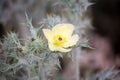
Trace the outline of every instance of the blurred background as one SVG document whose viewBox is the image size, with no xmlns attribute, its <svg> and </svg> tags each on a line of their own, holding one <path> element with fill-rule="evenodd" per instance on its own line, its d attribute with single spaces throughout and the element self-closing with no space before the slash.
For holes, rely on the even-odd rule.
<svg viewBox="0 0 120 80">
<path fill-rule="evenodd" d="M 0 0 L 0 19 L 1 33 L 0 31 L 1 35 L 0 36 L 3 37 L 3 33 L 5 36 L 7 32 L 14 31 L 18 33 L 19 34 L 26 32 L 24 35 L 25 36 L 21 35 L 23 37 L 24 37 L 28 35 L 27 33 L 27 29 L 26 31 L 25 26 L 22 25 L 23 22 L 24 24 L 26 20 L 25 13 L 31 18 L 32 18 L 32 22 L 34 26 L 34 27 L 38 27 L 40 26 L 40 22 L 47 18 L 49 16 L 53 16 L 53 15 L 62 17 L 68 20 L 67 21 L 67 22 L 71 22 L 79 27 L 78 23 L 80 23 L 80 20 L 79 22 L 75 22 L 77 21 L 77 18 L 79 18 L 78 14 L 80 15 L 82 11 L 82 9 L 80 12 L 80 4 L 81 6 L 80 0 Z M 77 12 L 77 16 L 73 18 L 74 15 L 71 15 L 75 13 L 76 14 Z M 70 12 L 70 8 L 72 10 L 72 14 Z M 85 13 L 84 16 L 85 14 L 87 18 L 87 16 Z M 69 9 L 66 8 L 70 7 L 69 8 Z M 84 0 L 86 1 L 88 0 Z M 84 8 L 84 5 L 83 6 Z"/>
<path fill-rule="evenodd" d="M 32 22 L 35 27 L 39 27 L 40 21 L 41 21 L 47 17 L 47 15 L 51 15 L 55 14 L 57 15 L 61 15 L 62 11 L 61 13 L 61 10 L 63 6 L 56 6 L 58 3 L 58 1 L 54 0 L 0 0 L 0 26 L 1 34 L 0 36 L 3 37 L 3 33 L 5 36 L 7 32 L 14 31 L 18 33 L 19 34 L 26 32 L 24 36 L 27 36 L 27 32 L 25 26 L 22 25 L 22 23 L 25 23 L 26 19 L 25 13 L 30 17 L 32 18 Z"/>
<path fill-rule="evenodd" d="M 55 0 L 0 0 L 0 26 L 1 34 L 0 36 L 3 37 L 3 33 L 5 36 L 7 32 L 14 31 L 18 33 L 19 34 L 23 33 L 24 34 L 26 34 L 23 36 L 27 36 L 27 33 L 25 26 L 22 25 L 23 22 L 24 24 L 26 19 L 25 14 L 25 12 L 28 16 L 32 17 L 33 23 L 33 25 L 38 26 L 41 20 L 43 20 L 47 15 L 51 14 L 51 10 L 53 2 L 57 1 Z M 26 33 L 24 33 L 25 31 Z"/>
</svg>

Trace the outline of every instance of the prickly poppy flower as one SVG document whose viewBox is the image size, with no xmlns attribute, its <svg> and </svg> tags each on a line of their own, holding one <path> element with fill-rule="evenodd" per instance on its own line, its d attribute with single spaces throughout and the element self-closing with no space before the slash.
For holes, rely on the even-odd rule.
<svg viewBox="0 0 120 80">
<path fill-rule="evenodd" d="M 72 35 L 72 34 L 74 30 L 74 26 L 72 24 L 68 24 L 64 23 L 62 24 L 58 24 L 53 27 L 52 30 L 48 29 L 43 29 L 43 32 L 48 41 L 48 45 L 50 50 L 53 51 L 67 52 L 71 51 L 71 47 L 76 44 L 79 39 L 79 36 L 76 34 Z"/>
</svg>

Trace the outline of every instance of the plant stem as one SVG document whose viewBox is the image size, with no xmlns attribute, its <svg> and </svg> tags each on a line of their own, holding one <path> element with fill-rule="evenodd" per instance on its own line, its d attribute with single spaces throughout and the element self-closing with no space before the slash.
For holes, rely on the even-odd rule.
<svg viewBox="0 0 120 80">
<path fill-rule="evenodd" d="M 40 67 L 39 65 L 39 72 L 40 80 L 46 80 L 46 76 L 44 68 L 44 63 L 40 64 L 43 66 Z"/>
<path fill-rule="evenodd" d="M 81 52 L 80 51 L 82 50 L 78 49 L 77 48 L 76 57 L 76 80 L 80 80 L 80 54 Z"/>
</svg>

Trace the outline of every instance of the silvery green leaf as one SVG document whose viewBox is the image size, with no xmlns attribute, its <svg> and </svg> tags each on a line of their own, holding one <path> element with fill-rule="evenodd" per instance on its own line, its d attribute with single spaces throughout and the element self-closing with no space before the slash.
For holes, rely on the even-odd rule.
<svg viewBox="0 0 120 80">
<path fill-rule="evenodd" d="M 110 69 L 106 70 L 104 72 L 97 76 L 97 79 L 100 80 L 106 80 L 107 79 L 112 80 L 117 79 L 115 77 L 119 72 L 120 74 L 120 71 L 119 70 L 115 70 Z"/>
<path fill-rule="evenodd" d="M 58 16 L 54 16 L 56 15 L 52 16 L 47 16 L 47 19 L 44 19 L 43 23 L 49 24 L 48 25 L 48 27 L 53 28 L 56 24 L 63 23 L 67 22 L 65 18 Z"/>
</svg>

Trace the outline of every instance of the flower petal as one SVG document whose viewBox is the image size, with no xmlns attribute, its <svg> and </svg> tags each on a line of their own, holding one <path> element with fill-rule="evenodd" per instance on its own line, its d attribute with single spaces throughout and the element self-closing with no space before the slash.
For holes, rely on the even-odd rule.
<svg viewBox="0 0 120 80">
<path fill-rule="evenodd" d="M 61 49 L 60 47 L 58 51 L 63 52 L 68 52 L 72 50 L 71 48 L 67 49 L 61 47 Z"/>
<path fill-rule="evenodd" d="M 52 51 L 57 51 L 64 52 L 68 52 L 72 50 L 70 49 L 66 49 L 61 47 L 57 47 L 52 44 L 49 43 L 49 49 Z"/>
<path fill-rule="evenodd" d="M 54 27 L 53 27 L 52 31 L 53 29 L 54 34 L 60 34 L 65 36 L 68 37 L 72 35 L 74 28 L 75 27 L 71 24 L 63 23 L 65 24 L 58 24 Z"/>
<path fill-rule="evenodd" d="M 79 36 L 76 34 L 72 36 L 69 40 L 63 47 L 68 48 L 66 47 L 70 47 L 76 44 L 79 39 Z"/>
<path fill-rule="evenodd" d="M 49 29 L 42 29 L 45 36 L 48 40 L 50 42 L 54 41 L 53 40 L 53 32 Z"/>
</svg>

